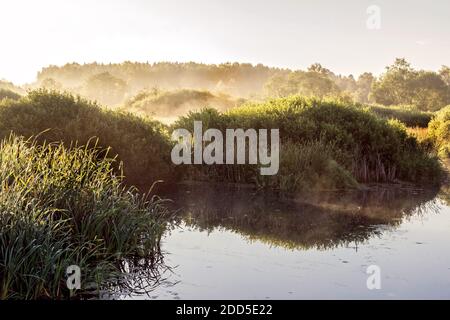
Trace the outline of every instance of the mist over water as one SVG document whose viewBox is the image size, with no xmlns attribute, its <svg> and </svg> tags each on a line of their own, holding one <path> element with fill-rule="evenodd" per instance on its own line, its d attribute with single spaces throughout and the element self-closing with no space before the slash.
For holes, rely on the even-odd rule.
<svg viewBox="0 0 450 320">
<path fill-rule="evenodd" d="M 131 299 L 356 299 L 408 299 L 427 298 L 448 299 L 450 295 L 450 257 L 445 250 L 449 239 L 450 213 L 445 194 L 409 189 L 382 188 L 374 192 L 329 193 L 307 199 L 281 199 L 275 195 L 258 195 L 249 190 L 207 186 L 190 186 L 178 191 L 173 197 L 181 207 L 178 226 L 163 237 L 162 248 L 166 254 L 164 262 L 173 267 L 172 272 L 166 274 L 165 280 L 147 295 L 134 295 L 122 298 Z M 369 265 L 378 265 L 381 269 L 381 290 L 368 290 L 366 286 L 367 275 L 366 270 Z"/>
</svg>

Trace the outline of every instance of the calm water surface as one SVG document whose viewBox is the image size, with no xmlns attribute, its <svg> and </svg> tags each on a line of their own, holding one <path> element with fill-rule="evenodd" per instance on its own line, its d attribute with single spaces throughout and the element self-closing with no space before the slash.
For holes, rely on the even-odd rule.
<svg viewBox="0 0 450 320">
<path fill-rule="evenodd" d="M 164 273 L 164 279 L 147 295 L 134 295 L 127 298 L 138 299 L 361 299 L 391 298 L 408 299 L 425 298 L 450 299 L 450 208 L 446 203 L 450 197 L 442 189 L 440 193 L 398 188 L 340 194 L 326 193 L 305 199 L 282 200 L 274 195 L 258 194 L 248 189 L 228 189 L 206 186 L 182 188 L 172 196 L 180 210 L 177 225 L 164 236 L 161 246 L 164 253 L 164 262 L 173 269 Z M 381 269 L 381 290 L 368 290 L 366 284 L 367 277 L 366 270 L 369 265 L 378 265 Z"/>
</svg>

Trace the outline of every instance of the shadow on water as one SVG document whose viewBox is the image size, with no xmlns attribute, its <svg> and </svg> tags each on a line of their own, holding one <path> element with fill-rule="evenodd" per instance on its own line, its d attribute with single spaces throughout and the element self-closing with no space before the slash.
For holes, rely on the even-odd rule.
<svg viewBox="0 0 450 320">
<path fill-rule="evenodd" d="M 197 230 L 210 232 L 216 229 L 223 229 L 238 233 L 250 241 L 260 241 L 271 245 L 292 249 L 316 249 L 325 250 L 352 243 L 356 245 L 382 233 L 387 228 L 395 228 L 411 215 L 437 210 L 436 197 L 438 190 L 421 190 L 409 188 L 378 187 L 369 191 L 347 192 L 348 193 L 328 192 L 305 198 L 285 199 L 270 193 L 257 193 L 248 188 L 225 187 L 206 185 L 182 186 L 171 196 L 179 210 L 177 217 L 179 222 Z"/>
</svg>

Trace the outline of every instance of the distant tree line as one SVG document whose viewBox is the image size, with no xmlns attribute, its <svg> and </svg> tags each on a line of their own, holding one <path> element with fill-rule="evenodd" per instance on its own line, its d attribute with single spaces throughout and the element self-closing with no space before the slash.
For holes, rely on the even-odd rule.
<svg viewBox="0 0 450 320">
<path fill-rule="evenodd" d="M 407 105 L 416 109 L 426 111 L 436 111 L 450 103 L 450 67 L 444 66 L 438 71 L 415 70 L 405 59 L 398 58 L 392 65 L 388 66 L 383 74 L 377 77 L 368 72 L 361 74 L 357 79 L 352 75 L 338 75 L 317 63 L 312 65 L 306 70 L 294 70 L 268 67 L 260 64 L 256 65 L 244 63 L 228 63 L 212 65 L 191 62 L 187 63 L 140 63 L 126 62 L 119 64 L 101 64 L 97 63 L 83 64 L 71 63 L 61 67 L 50 66 L 41 70 L 38 75 L 36 86 L 44 87 L 48 89 L 65 90 L 80 94 L 108 105 L 120 105 L 144 89 L 158 88 L 168 90 L 191 89 L 225 93 L 237 97 L 249 99 L 263 99 L 269 97 L 282 97 L 295 94 L 320 97 L 337 97 L 341 99 L 363 103 L 375 103 L 387 106 L 396 105 Z"/>
</svg>

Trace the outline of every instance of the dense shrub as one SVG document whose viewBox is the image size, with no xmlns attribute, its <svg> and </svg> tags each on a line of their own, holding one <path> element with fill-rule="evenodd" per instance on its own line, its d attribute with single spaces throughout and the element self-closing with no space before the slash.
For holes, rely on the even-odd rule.
<svg viewBox="0 0 450 320">
<path fill-rule="evenodd" d="M 202 120 L 204 129 L 209 127 L 222 129 L 229 128 L 276 128 L 280 129 L 281 147 L 281 163 L 286 163 L 286 157 L 290 156 L 291 152 L 284 153 L 283 147 L 286 142 L 295 144 L 299 149 L 306 148 L 320 137 L 323 148 L 332 150 L 332 154 L 324 166 L 335 162 L 333 171 L 348 172 L 359 182 L 372 182 L 393 181 L 397 179 L 418 182 L 437 182 L 441 175 L 440 165 L 438 160 L 425 153 L 418 145 L 415 139 L 407 134 L 404 126 L 400 122 L 381 120 L 368 111 L 351 105 L 347 105 L 331 100 L 321 100 L 313 98 L 303 98 L 298 96 L 268 101 L 264 103 L 248 103 L 240 107 L 231 109 L 223 114 L 208 108 L 198 112 L 192 112 L 185 117 L 181 117 L 173 126 L 192 130 L 193 120 Z M 294 165 L 292 172 L 298 172 Z M 333 144 L 331 149 L 326 145 Z M 302 154 L 299 150 L 295 154 Z"/>
<path fill-rule="evenodd" d="M 112 148 L 109 154 L 116 154 L 124 164 L 124 173 L 127 183 L 147 189 L 155 180 L 178 181 L 182 175 L 186 179 L 201 179 L 249 183 L 292 191 L 314 188 L 344 188 L 355 186 L 355 182 L 383 182 L 401 180 L 416 182 L 437 182 L 441 176 L 440 164 L 422 148 L 412 136 L 407 134 L 403 124 L 394 120 L 387 121 L 374 116 L 371 111 L 336 100 L 295 97 L 271 100 L 264 103 L 247 103 L 224 112 L 209 108 L 180 117 L 170 129 L 182 127 L 193 131 L 193 120 L 202 120 L 204 130 L 214 127 L 223 131 L 227 128 L 279 129 L 282 143 L 280 157 L 281 165 L 279 174 L 271 177 L 259 175 L 259 165 L 212 165 L 180 166 L 174 169 L 170 157 L 171 143 L 166 127 L 159 122 L 127 113 L 108 110 L 69 94 L 37 90 L 17 101 L 5 100 L 0 103 L 0 137 L 7 137 L 11 131 L 27 137 L 39 134 L 38 141 L 63 141 L 67 145 L 76 142 L 84 145 L 93 137 L 99 137 L 99 146 Z"/>
<path fill-rule="evenodd" d="M 88 146 L 67 148 L 62 145 L 41 145 L 12 136 L 3 141 L 0 147 L 0 299 L 10 298 L 27 299 L 69 297 L 65 274 L 67 266 L 78 265 L 82 271 L 82 290 L 100 290 L 106 286 L 125 281 L 122 277 L 125 258 L 129 265 L 133 259 L 153 259 L 158 251 L 158 241 L 165 227 L 166 210 L 161 200 L 154 198 L 149 199 L 137 194 L 136 190 L 124 188 L 121 179 L 113 173 L 113 160 L 107 158 L 108 155 Z"/>
<path fill-rule="evenodd" d="M 450 105 L 437 112 L 435 117 L 430 123 L 428 129 L 428 134 L 440 156 L 446 158 L 450 156 Z"/>
<path fill-rule="evenodd" d="M 409 127 L 415 127 L 426 128 L 433 117 L 433 113 L 421 111 L 409 106 L 391 106 L 387 107 L 378 105 L 378 106 L 373 105 L 367 107 L 369 111 L 382 118 L 387 119 L 395 119 L 400 121 Z"/>
<path fill-rule="evenodd" d="M 127 113 L 110 111 L 72 95 L 43 90 L 33 91 L 18 101 L 5 100 L 0 103 L 0 137 L 7 137 L 12 132 L 27 137 L 39 135 L 38 141 L 62 141 L 69 145 L 74 141 L 84 145 L 93 137 L 99 137 L 99 146 L 112 148 L 110 155 L 118 154 L 119 159 L 124 163 L 124 172 L 127 182 L 138 186 L 147 188 L 155 181 L 160 179 L 167 180 L 171 177 L 170 146 L 163 127 L 159 122 L 146 119 Z"/>
</svg>

